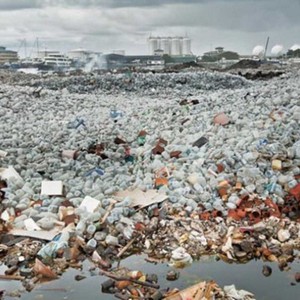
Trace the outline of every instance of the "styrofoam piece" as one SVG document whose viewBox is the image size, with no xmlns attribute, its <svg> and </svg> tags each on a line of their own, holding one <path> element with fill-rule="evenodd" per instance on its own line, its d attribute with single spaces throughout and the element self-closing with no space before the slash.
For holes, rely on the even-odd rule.
<svg viewBox="0 0 300 300">
<path fill-rule="evenodd" d="M 6 157 L 7 156 L 7 152 L 2 150 L 0 150 L 0 157 Z"/>
<path fill-rule="evenodd" d="M 9 220 L 10 216 L 9 211 L 8 213 L 8 209 L 7 209 L 3 211 L 1 215 L 1 219 L 6 222 Z"/>
<path fill-rule="evenodd" d="M 63 194 L 63 182 L 61 181 L 42 181 L 41 190 L 41 195 L 58 196 L 62 196 Z"/>
<path fill-rule="evenodd" d="M 29 219 L 24 220 L 24 224 L 27 230 L 30 231 L 37 231 L 42 229 L 35 223 L 35 221 L 31 218 L 27 218 Z"/>
<path fill-rule="evenodd" d="M 86 196 L 80 205 L 79 208 L 84 209 L 88 212 L 91 213 L 93 213 L 100 204 L 101 202 L 98 200 L 89 196 Z"/>
<path fill-rule="evenodd" d="M 3 179 L 9 180 L 8 179 L 22 180 L 22 178 L 19 174 L 14 168 L 13 166 L 9 166 L 8 168 L 1 168 L 0 171 L 0 177 Z"/>
</svg>

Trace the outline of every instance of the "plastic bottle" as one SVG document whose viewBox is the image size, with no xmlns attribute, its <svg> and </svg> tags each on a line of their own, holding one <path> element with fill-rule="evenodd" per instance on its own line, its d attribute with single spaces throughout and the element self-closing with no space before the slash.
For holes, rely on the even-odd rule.
<svg viewBox="0 0 300 300">
<path fill-rule="evenodd" d="M 84 221 L 83 219 L 79 221 L 76 227 L 76 231 L 78 235 L 82 236 L 85 231 L 86 227 L 86 224 L 85 219 Z"/>
<path fill-rule="evenodd" d="M 97 241 L 93 238 L 91 239 L 87 242 L 87 245 L 88 249 L 93 250 L 97 247 Z"/>
<path fill-rule="evenodd" d="M 96 226 L 94 224 L 90 224 L 87 228 L 86 230 L 87 236 L 87 238 L 92 238 L 96 230 Z"/>
</svg>

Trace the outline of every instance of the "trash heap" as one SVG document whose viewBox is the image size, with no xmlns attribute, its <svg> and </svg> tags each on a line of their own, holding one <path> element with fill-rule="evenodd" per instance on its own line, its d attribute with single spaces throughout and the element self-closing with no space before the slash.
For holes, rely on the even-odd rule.
<svg viewBox="0 0 300 300">
<path fill-rule="evenodd" d="M 102 293 L 113 293 L 119 299 L 132 299 L 135 297 L 140 297 L 152 299 L 164 299 L 168 300 L 185 299 L 242 299 L 249 300 L 254 299 L 254 295 L 251 293 L 244 290 L 237 290 L 234 285 L 226 286 L 222 289 L 213 281 L 203 281 L 181 291 L 176 288 L 168 290 L 159 290 L 159 286 L 157 283 L 157 276 L 154 274 L 146 274 L 146 275 L 139 271 L 131 271 L 124 268 L 118 268 L 113 274 L 105 272 L 101 273 L 111 278 L 103 283 L 102 284 Z"/>
<path fill-rule="evenodd" d="M 22 79 L 24 75 L 12 76 L 11 81 L 18 85 L 36 87 L 41 87 L 56 91 L 57 90 L 67 89 L 71 93 L 76 93 L 85 94 L 98 92 L 99 90 L 103 93 L 139 93 L 144 95 L 174 92 L 174 90 L 183 90 L 188 89 L 189 93 L 201 90 L 230 89 L 235 89 L 249 85 L 247 81 L 240 76 L 218 73 L 212 73 L 207 71 L 199 72 L 191 72 L 190 71 L 177 73 L 140 73 L 136 72 L 116 73 L 106 72 L 103 74 L 91 73 L 80 75 L 63 76 L 63 75 L 41 77 L 30 75 L 28 79 L 18 80 L 20 76 Z"/>
<path fill-rule="evenodd" d="M 132 74 L 125 84 L 125 74 L 57 78 L 53 77 L 43 80 L 31 80 L 30 84 L 22 78 L 16 86 L 5 84 L 0 87 L 1 121 L 0 177 L 1 203 L 1 254 L 9 270 L 7 275 L 22 279 L 29 291 L 41 277 L 55 278 L 67 267 L 78 267 L 84 257 L 91 257 L 100 268 L 109 270 L 114 259 L 145 251 L 150 257 L 167 259 L 176 267 L 182 267 L 205 253 L 214 254 L 225 260 L 242 262 L 260 257 L 270 261 L 278 261 L 279 267 L 284 269 L 295 257 L 295 250 L 300 246 L 300 144 L 299 71 L 294 71 L 268 81 L 252 83 L 238 76 L 214 73 L 154 74 Z"/>
</svg>

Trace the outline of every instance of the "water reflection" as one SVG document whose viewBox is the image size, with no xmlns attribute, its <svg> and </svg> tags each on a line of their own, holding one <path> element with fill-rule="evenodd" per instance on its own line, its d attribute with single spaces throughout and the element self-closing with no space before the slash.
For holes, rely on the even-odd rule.
<svg viewBox="0 0 300 300">
<path fill-rule="evenodd" d="M 290 264 L 290 271 L 280 271 L 276 263 L 266 263 L 262 261 L 252 261 L 246 264 L 230 264 L 220 261 L 216 262 L 214 257 L 207 257 L 180 271 L 180 276 L 177 281 L 171 282 L 166 280 L 166 273 L 172 268 L 165 264 L 152 264 L 145 261 L 145 255 L 136 255 L 126 259 L 121 262 L 121 266 L 130 268 L 132 270 L 140 270 L 145 273 L 154 273 L 158 275 L 161 288 L 176 287 L 181 289 L 185 288 L 202 280 L 214 280 L 221 286 L 235 284 L 237 289 L 244 289 L 255 294 L 256 299 L 269 300 L 280 300 L 284 299 L 295 300 L 299 300 L 300 290 L 300 283 L 292 287 L 291 282 L 295 282 L 294 277 L 295 272 L 300 271 L 300 263 L 299 259 Z M 117 299 L 112 295 L 101 293 L 101 285 L 107 278 L 98 275 L 98 270 L 94 273 L 90 271 L 91 263 L 86 261 L 83 266 L 83 271 L 72 269 L 67 271 L 60 279 L 39 285 L 30 293 L 23 292 L 20 299 L 24 300 L 41 299 L 46 300 L 63 299 L 82 300 Z M 22 287 L 19 282 L 0 281 L 0 290 L 5 288 L 8 292 Z M 263 264 L 272 267 L 272 275 L 266 278 L 262 273 Z M 74 277 L 79 274 L 88 277 L 81 281 L 75 281 Z M 2 268 L 1 273 L 5 270 Z"/>
</svg>

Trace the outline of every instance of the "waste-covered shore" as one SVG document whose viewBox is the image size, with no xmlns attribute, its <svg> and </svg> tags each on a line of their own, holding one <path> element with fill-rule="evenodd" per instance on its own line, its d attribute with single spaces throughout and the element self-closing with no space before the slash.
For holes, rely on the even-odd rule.
<svg viewBox="0 0 300 300">
<path fill-rule="evenodd" d="M 291 68 L 268 80 L 251 81 L 237 75 L 209 71 L 156 74 L 151 73 L 89 74 L 44 77 L 4 72 L 0 73 L 0 124 L 1 232 L 0 247 L 1 261 L 7 268 L 1 279 L 22 281 L 24 288 L 30 292 L 40 280 L 58 278 L 67 268 L 79 268 L 85 259 L 92 260 L 100 275 L 110 278 L 102 288 L 122 299 L 144 297 L 148 299 L 186 299 L 184 292 L 161 291 L 155 274 L 143 274 L 137 270 L 112 269 L 112 263 L 134 253 L 146 253 L 150 262 L 165 260 L 175 268 L 182 268 L 206 254 L 212 254 L 225 261 L 243 263 L 253 259 L 276 262 L 281 271 L 287 270 L 291 262 L 299 260 L 300 232 L 300 70 Z M 195 299 L 254 299 L 254 294 L 233 287 L 220 287 L 214 282 L 201 282 L 186 292 Z M 292 284 L 300 282 L 300 270 L 293 275 Z M 262 271 L 265 276 L 271 276 L 272 270 L 265 265 Z M 171 272 L 169 280 L 176 279 L 176 272 Z"/>
</svg>

